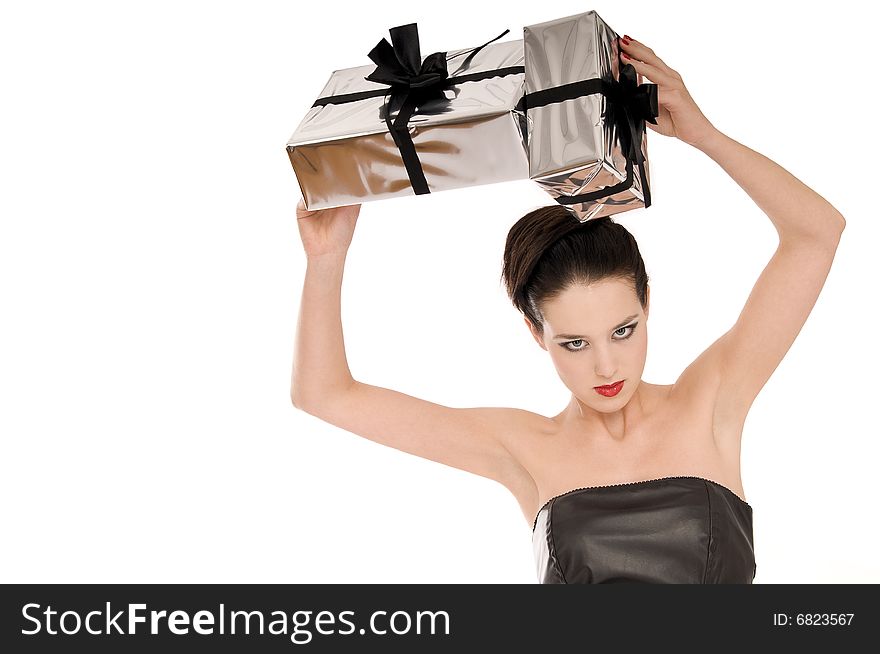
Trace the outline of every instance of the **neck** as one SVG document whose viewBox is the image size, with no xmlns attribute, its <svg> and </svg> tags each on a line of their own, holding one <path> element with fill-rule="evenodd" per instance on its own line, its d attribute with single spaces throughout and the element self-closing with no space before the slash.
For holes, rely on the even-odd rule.
<svg viewBox="0 0 880 654">
<path fill-rule="evenodd" d="M 597 438 L 605 437 L 611 440 L 622 441 L 630 434 L 635 433 L 644 422 L 648 414 L 646 393 L 648 389 L 645 382 L 640 381 L 634 393 L 626 404 L 619 409 L 607 412 L 596 410 L 573 394 L 564 416 L 564 420 L 573 424 L 578 432 L 584 433 L 595 434 Z"/>
</svg>

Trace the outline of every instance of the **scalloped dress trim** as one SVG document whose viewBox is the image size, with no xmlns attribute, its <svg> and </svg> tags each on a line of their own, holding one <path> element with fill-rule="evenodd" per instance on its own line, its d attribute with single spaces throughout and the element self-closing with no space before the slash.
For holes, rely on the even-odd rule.
<svg viewBox="0 0 880 654">
<path fill-rule="evenodd" d="M 532 530 L 533 534 L 536 527 L 538 517 L 543 510 L 555 500 L 561 497 L 580 491 L 601 488 L 621 487 L 675 479 L 688 479 L 699 480 L 711 483 L 723 489 L 729 493 L 752 511 L 752 506 L 728 487 L 714 480 L 703 477 L 691 475 L 679 475 L 675 476 L 670 476 L 610 484 L 579 487 L 559 494 L 548 499 L 539 509 L 534 518 Z"/>
</svg>

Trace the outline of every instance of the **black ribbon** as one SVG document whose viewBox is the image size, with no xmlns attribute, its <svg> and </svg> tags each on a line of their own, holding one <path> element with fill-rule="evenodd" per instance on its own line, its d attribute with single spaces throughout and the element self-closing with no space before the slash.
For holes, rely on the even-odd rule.
<svg viewBox="0 0 880 654">
<path fill-rule="evenodd" d="M 417 107 L 429 100 L 449 100 L 443 92 L 450 87 L 461 83 L 520 73 L 524 73 L 524 66 L 513 66 L 452 77 L 448 76 L 447 61 L 470 52 L 461 67 L 483 48 L 508 33 L 509 29 L 482 45 L 447 58 L 446 52 L 436 52 L 421 60 L 417 23 L 412 23 L 390 28 L 392 43 L 383 38 L 370 52 L 368 56 L 376 65 L 376 69 L 364 79 L 389 85 L 391 89 L 381 89 L 323 97 L 315 101 L 312 106 L 345 103 L 373 97 L 390 95 L 383 107 L 384 119 L 399 151 L 415 194 L 431 193 L 408 128 L 408 122 Z M 392 122 L 391 115 L 393 106 L 399 106 L 397 115 Z"/>
<path fill-rule="evenodd" d="M 626 179 L 619 184 L 604 187 L 593 192 L 576 195 L 561 195 L 555 198 L 558 203 L 568 205 L 600 199 L 630 188 L 634 183 L 633 164 L 637 165 L 641 176 L 645 209 L 651 205 L 651 196 L 641 146 L 646 121 L 657 124 L 655 119 L 658 115 L 658 89 L 656 84 L 646 83 L 639 85 L 637 81 L 637 72 L 631 64 L 622 64 L 618 80 L 609 82 L 599 78 L 584 80 L 524 94 L 516 108 L 524 111 L 546 105 L 596 93 L 603 93 L 609 99 L 607 120 L 615 124 L 622 151 L 626 159 Z"/>
</svg>

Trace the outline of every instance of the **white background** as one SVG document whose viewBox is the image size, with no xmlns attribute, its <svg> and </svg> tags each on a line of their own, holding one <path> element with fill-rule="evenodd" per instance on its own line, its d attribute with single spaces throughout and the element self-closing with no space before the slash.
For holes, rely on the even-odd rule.
<svg viewBox="0 0 880 654">
<path fill-rule="evenodd" d="M 595 9 L 612 28 L 642 41 L 682 75 L 695 100 L 719 129 L 779 163 L 839 208 L 848 222 L 834 265 L 810 319 L 751 409 L 743 437 L 742 466 L 746 499 L 754 506 L 757 582 L 878 582 L 876 365 L 877 129 L 871 96 L 876 57 L 875 12 L 864 2 L 741 2 L 722 6 L 665 2 L 442 2 L 438 3 L 154 2 L 90 2 L 5 4 L 0 17 L 2 96 L 0 196 L 0 432 L 2 436 L 0 579 L 5 582 L 536 582 L 529 525 L 509 491 L 492 481 L 373 443 L 295 410 L 288 400 L 294 336 L 305 263 L 294 214 L 300 189 L 283 147 L 334 69 L 370 64 L 367 53 L 395 25 L 418 22 L 423 54 L 481 44 L 508 28 L 504 41 L 522 37 L 522 26 Z M 545 352 L 534 343 L 499 282 L 506 231 L 523 213 L 553 200 L 527 180 L 364 204 L 347 262 L 342 311 L 348 359 L 355 378 L 453 407 L 510 406 L 555 416 L 570 399 Z M 636 235 L 651 279 L 652 298 L 646 382 L 671 384 L 686 365 L 732 325 L 777 242 L 772 222 L 709 157 L 679 141 L 648 132 L 653 206 L 614 217 Z"/>
</svg>

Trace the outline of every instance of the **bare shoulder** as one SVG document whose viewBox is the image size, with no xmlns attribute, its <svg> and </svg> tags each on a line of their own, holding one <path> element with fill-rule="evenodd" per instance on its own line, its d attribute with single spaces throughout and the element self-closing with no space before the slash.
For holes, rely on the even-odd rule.
<svg viewBox="0 0 880 654">
<path fill-rule="evenodd" d="M 714 437 L 717 445 L 737 444 L 741 436 L 745 415 L 741 412 L 727 410 L 727 406 L 719 400 L 723 371 L 721 347 L 710 346 L 699 355 L 680 375 L 676 381 L 670 388 L 669 397 L 671 401 L 697 416 L 707 417 L 711 422 Z"/>
<path fill-rule="evenodd" d="M 509 454 L 509 466 L 502 480 L 498 480 L 515 496 L 523 511 L 524 515 L 529 516 L 539 497 L 538 486 L 528 469 L 525 461 L 521 460 L 522 452 L 529 450 L 529 444 L 534 441 L 535 437 L 553 431 L 553 422 L 551 418 L 527 410 L 515 408 L 497 408 L 492 412 L 497 434 Z"/>
</svg>

